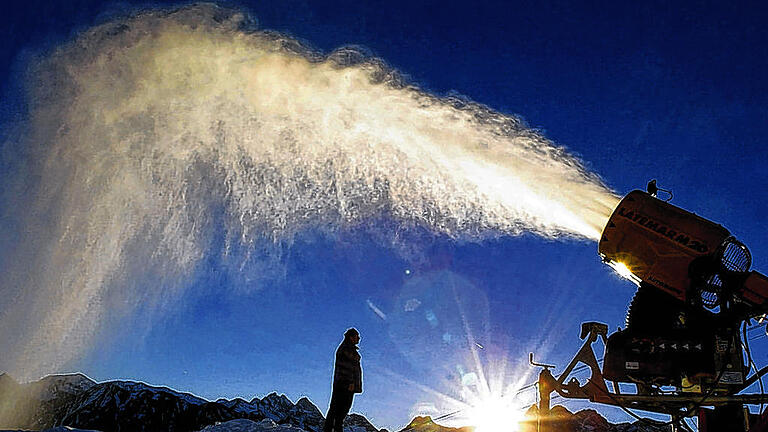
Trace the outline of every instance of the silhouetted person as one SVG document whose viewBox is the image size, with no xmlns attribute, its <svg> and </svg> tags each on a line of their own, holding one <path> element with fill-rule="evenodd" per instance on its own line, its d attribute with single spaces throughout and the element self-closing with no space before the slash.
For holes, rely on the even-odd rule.
<svg viewBox="0 0 768 432">
<path fill-rule="evenodd" d="M 343 432 L 343 422 L 351 407 L 354 393 L 362 393 L 362 373 L 357 345 L 360 340 L 359 332 L 353 328 L 349 328 L 344 335 L 344 339 L 336 351 L 332 395 L 330 405 L 322 432 Z"/>
</svg>

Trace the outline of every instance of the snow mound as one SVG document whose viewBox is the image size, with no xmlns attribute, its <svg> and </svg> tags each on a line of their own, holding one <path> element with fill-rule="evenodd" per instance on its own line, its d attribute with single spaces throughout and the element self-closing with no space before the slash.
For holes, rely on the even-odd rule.
<svg viewBox="0 0 768 432">
<path fill-rule="evenodd" d="M 258 422 L 245 419 L 236 419 L 215 425 L 207 426 L 199 432 L 286 432 L 304 432 L 304 429 L 288 425 L 278 425 L 270 419 L 265 419 Z"/>
<path fill-rule="evenodd" d="M 41 432 L 98 432 L 100 431 L 90 430 L 78 429 L 67 426 L 58 426 L 58 427 L 47 429 Z"/>
</svg>

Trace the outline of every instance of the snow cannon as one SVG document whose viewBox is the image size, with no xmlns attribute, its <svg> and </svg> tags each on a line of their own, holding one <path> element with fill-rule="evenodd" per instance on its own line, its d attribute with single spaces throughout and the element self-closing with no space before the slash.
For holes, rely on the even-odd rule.
<svg viewBox="0 0 768 432">
<path fill-rule="evenodd" d="M 599 242 L 599 253 L 603 261 L 623 276 L 639 285 L 646 285 L 666 293 L 678 301 L 711 309 L 724 306 L 741 311 L 746 318 L 768 312 L 768 277 L 751 270 L 751 255 L 746 246 L 735 238 L 723 226 L 661 200 L 647 192 L 636 190 L 626 195 L 619 204 L 606 224 Z"/>
<path fill-rule="evenodd" d="M 673 430 L 688 430 L 683 418 L 698 415 L 701 432 L 766 432 L 768 423 L 768 409 L 760 416 L 748 413 L 745 405 L 768 403 L 768 394 L 744 392 L 768 373 L 768 366 L 758 369 L 750 352 L 747 326 L 752 318 L 768 314 L 768 277 L 750 270 L 752 258 L 748 248 L 732 236 L 726 228 L 660 199 L 655 194 L 660 190 L 652 180 L 647 191 L 634 190 L 622 199 L 605 225 L 597 248 L 602 260 L 624 277 L 638 286 L 627 310 L 625 326 L 609 335 L 607 323 L 583 322 L 581 330 L 582 347 L 558 377 L 552 374 L 553 365 L 535 362 L 531 353 L 530 364 L 542 368 L 538 377 L 539 398 L 537 431 L 552 432 L 558 428 L 549 425 L 551 393 L 570 399 L 579 399 L 620 407 L 627 410 L 631 408 L 670 415 Z M 572 376 L 582 362 L 592 374 L 585 382 Z M 601 368 L 593 347 L 599 340 L 605 344 L 603 363 Z M 613 391 L 609 390 L 607 382 L 613 382 Z"/>
<path fill-rule="evenodd" d="M 768 277 L 750 269 L 752 259 L 748 248 L 734 237 L 723 226 L 661 200 L 652 193 L 634 190 L 622 199 L 605 226 L 599 244 L 599 254 L 605 263 L 639 286 L 627 310 L 625 329 L 614 333 L 607 339 L 604 372 L 605 377 L 613 381 L 639 383 L 649 387 L 667 385 L 688 389 L 707 387 L 729 392 L 741 385 L 748 370 L 743 358 L 740 328 L 744 321 L 768 312 Z"/>
</svg>

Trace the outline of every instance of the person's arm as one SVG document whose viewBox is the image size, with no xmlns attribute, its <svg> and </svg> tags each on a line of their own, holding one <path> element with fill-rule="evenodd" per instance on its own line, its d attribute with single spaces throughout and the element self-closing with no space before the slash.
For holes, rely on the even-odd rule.
<svg viewBox="0 0 768 432">
<path fill-rule="evenodd" d="M 363 393 L 362 382 L 362 371 L 359 353 L 356 357 L 356 360 L 354 370 L 354 377 L 355 381 L 354 385 L 356 389 L 352 390 L 356 393 Z"/>
</svg>

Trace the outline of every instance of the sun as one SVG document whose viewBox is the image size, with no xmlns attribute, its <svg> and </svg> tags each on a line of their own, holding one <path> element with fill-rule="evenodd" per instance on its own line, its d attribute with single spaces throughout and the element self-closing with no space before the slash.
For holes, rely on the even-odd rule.
<svg viewBox="0 0 768 432">
<path fill-rule="evenodd" d="M 476 403 L 469 411 L 468 415 L 470 424 L 474 426 L 476 432 L 515 432 L 519 430 L 519 424 L 523 419 L 524 415 L 520 407 L 513 403 L 510 399 L 499 396 L 489 396 Z"/>
</svg>

